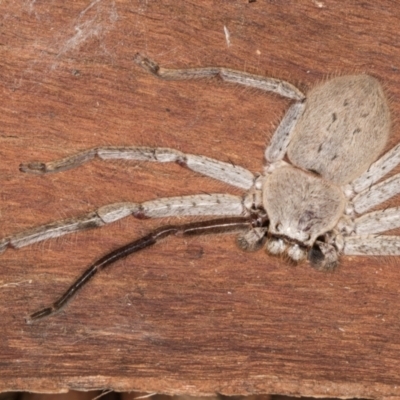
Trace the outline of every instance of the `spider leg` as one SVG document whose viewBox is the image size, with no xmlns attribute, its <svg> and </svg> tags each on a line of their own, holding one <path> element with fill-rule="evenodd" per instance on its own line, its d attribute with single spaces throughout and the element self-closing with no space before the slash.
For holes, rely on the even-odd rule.
<svg viewBox="0 0 400 400">
<path fill-rule="evenodd" d="M 293 85 L 285 81 L 267 77 L 255 75 L 243 72 L 220 67 L 193 68 L 185 69 L 168 69 L 160 67 L 156 62 L 145 57 L 138 53 L 134 56 L 134 61 L 145 70 L 162 79 L 167 80 L 184 80 L 215 77 L 219 77 L 224 81 L 238 84 L 278 94 L 282 96 L 297 101 L 288 110 L 273 136 L 272 140 L 265 153 L 266 160 L 271 163 L 283 159 L 294 127 L 297 121 L 304 111 L 305 103 L 304 105 L 305 96 L 300 90 Z"/>
<path fill-rule="evenodd" d="M 100 147 L 80 152 L 68 157 L 46 163 L 38 162 L 33 162 L 20 165 L 20 171 L 35 174 L 43 174 L 62 171 L 77 167 L 97 157 L 103 160 L 110 160 L 112 159 L 138 161 L 161 162 L 174 162 L 191 170 L 239 188 L 248 190 L 253 184 L 255 178 L 253 174 L 245 168 L 203 156 L 186 154 L 174 149 L 166 148 L 138 147 Z"/>
<path fill-rule="evenodd" d="M 344 245 L 343 254 L 348 255 L 369 255 L 374 256 L 392 255 L 396 256 L 400 255 L 400 236 L 370 235 L 362 235 L 360 236 L 350 236 L 344 238 Z"/>
<path fill-rule="evenodd" d="M 355 213 L 361 214 L 367 211 L 371 208 L 382 203 L 395 195 L 400 193 L 400 174 L 396 174 L 380 183 L 374 184 L 394 168 L 400 164 L 400 143 L 390 150 L 374 163 L 370 167 L 367 171 L 348 185 L 351 189 L 349 198 L 355 193 L 357 194 L 352 198 Z M 371 218 L 376 219 L 375 214 Z M 387 218 L 393 219 L 393 215 Z M 390 226 L 388 229 L 392 229 Z M 398 225 L 393 226 L 397 227 Z"/>
<path fill-rule="evenodd" d="M 26 318 L 26 323 L 31 323 L 36 320 L 52 315 L 61 309 L 76 293 L 80 289 L 98 272 L 119 260 L 126 257 L 131 254 L 151 246 L 160 240 L 170 235 L 181 236 L 186 236 L 221 233 L 228 233 L 246 230 L 252 227 L 252 221 L 250 217 L 238 217 L 234 218 L 228 218 L 197 222 L 180 225 L 175 225 L 165 226 L 157 229 L 145 236 L 107 254 L 95 262 L 76 280 L 62 296 L 49 307 L 40 310 L 32 314 Z"/>
<path fill-rule="evenodd" d="M 141 203 L 115 203 L 101 207 L 95 211 L 79 217 L 58 221 L 44 225 L 7 237 L 0 241 L 0 252 L 9 247 L 14 248 L 19 248 L 51 238 L 55 238 L 67 234 L 90 228 L 98 227 L 113 222 L 130 215 L 140 219 L 185 216 L 240 216 L 245 214 L 245 209 L 243 205 L 243 201 L 241 197 L 225 194 L 205 194 L 203 195 L 195 195 L 175 197 L 152 200 Z"/>
<path fill-rule="evenodd" d="M 284 97 L 296 100 L 300 100 L 304 99 L 304 94 L 293 85 L 285 81 L 267 77 L 255 75 L 244 72 L 221 67 L 209 67 L 181 69 L 168 69 L 160 67 L 157 63 L 137 53 L 134 57 L 134 62 L 157 77 L 166 80 L 185 80 L 218 77 L 224 81 L 239 84 L 244 86 L 251 87 L 264 91 L 276 93 Z"/>
<path fill-rule="evenodd" d="M 289 144 L 297 122 L 303 113 L 305 108 L 305 102 L 297 102 L 292 104 L 286 113 L 272 137 L 270 143 L 266 149 L 265 154 L 265 159 L 270 163 L 276 162 L 282 160 L 286 153 L 287 148 Z"/>
<path fill-rule="evenodd" d="M 382 182 L 374 185 L 366 189 L 360 193 L 355 196 L 352 201 L 354 207 L 354 211 L 359 214 L 362 214 L 370 209 L 375 206 L 380 204 L 394 196 L 400 193 L 400 174 L 396 174 Z"/>
<path fill-rule="evenodd" d="M 400 227 L 400 207 L 391 208 L 380 210 L 363 215 L 354 220 L 355 231 L 357 235 L 367 235 L 384 232 L 393 229 Z"/>
<path fill-rule="evenodd" d="M 370 166 L 368 170 L 359 177 L 349 184 L 355 193 L 359 193 L 366 189 L 377 182 L 384 176 L 390 172 L 395 167 L 400 164 L 400 143 L 390 150 L 379 159 Z"/>
</svg>

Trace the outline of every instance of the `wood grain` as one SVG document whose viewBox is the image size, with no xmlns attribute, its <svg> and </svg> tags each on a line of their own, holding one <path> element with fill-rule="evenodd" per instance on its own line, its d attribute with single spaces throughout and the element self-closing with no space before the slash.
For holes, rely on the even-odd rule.
<svg viewBox="0 0 400 400">
<path fill-rule="evenodd" d="M 399 5 L 390 0 L 354 2 L 309 1 L 164 1 L 152 2 L 142 0 L 51 2 L 1 1 L 0 7 L 0 81 L 2 97 L 0 115 L 0 220 L 2 237 L 56 219 L 79 215 L 105 204 L 120 201 L 142 201 L 156 197 L 203 192 L 241 192 L 173 165 L 95 161 L 78 169 L 47 176 L 22 175 L 17 168 L 21 162 L 56 159 L 90 147 L 105 145 L 160 145 L 233 162 L 256 172 L 262 169 L 264 147 L 290 102 L 273 96 L 216 81 L 162 82 L 143 72 L 131 60 L 138 50 L 167 67 L 218 65 L 286 79 L 305 90 L 329 76 L 365 71 L 381 80 L 391 100 L 393 135 L 388 148 L 400 140 L 398 125 L 400 88 Z M 104 272 L 58 315 L 28 327 L 23 320 L 27 314 L 52 302 L 96 258 L 165 222 L 129 220 L 18 250 L 7 250 L 0 258 L 0 307 L 1 313 L 0 390 L 50 392 L 107 388 L 115 390 L 200 395 L 219 393 L 229 395 L 274 393 L 302 396 L 390 398 L 399 397 L 398 375 L 400 368 L 400 271 L 398 258 L 344 257 L 339 270 L 328 275 L 313 270 L 306 264 L 293 267 L 262 252 L 246 254 L 236 248 L 234 236 L 187 240 L 171 239 Z M 225 38 L 224 25 L 230 33 L 230 47 Z"/>
</svg>

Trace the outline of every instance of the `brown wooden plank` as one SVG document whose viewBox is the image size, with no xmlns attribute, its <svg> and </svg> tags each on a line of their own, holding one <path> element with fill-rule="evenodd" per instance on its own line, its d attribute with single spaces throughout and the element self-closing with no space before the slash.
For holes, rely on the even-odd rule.
<svg viewBox="0 0 400 400">
<path fill-rule="evenodd" d="M 131 60 L 138 50 L 168 67 L 219 65 L 287 79 L 305 89 L 332 75 L 367 72 L 381 79 L 392 101 L 393 139 L 388 148 L 400 140 L 397 121 L 399 113 L 399 77 L 398 4 L 390 0 L 357 2 L 303 1 L 214 2 L 210 1 L 68 1 L 28 2 L 4 1 L 0 3 L 0 77 L 2 98 L 0 116 L 1 236 L 47 222 L 84 213 L 113 201 L 138 201 L 170 195 L 223 191 L 236 194 L 241 192 L 171 165 L 95 161 L 75 170 L 41 177 L 18 172 L 20 161 L 51 160 L 99 145 L 160 145 L 230 161 L 256 172 L 261 170 L 265 145 L 289 103 L 276 97 L 218 82 L 161 82 L 141 71 Z M 171 239 L 146 252 L 121 262 L 99 276 L 61 314 L 28 327 L 23 317 L 54 300 L 96 258 L 159 225 L 163 222 L 127 219 L 119 223 L 15 251 L 9 249 L 1 256 L 0 299 L 1 321 L 0 390 L 26 390 L 44 392 L 106 388 L 117 390 L 199 395 L 221 393 L 228 395 L 274 393 L 292 395 L 384 398 L 397 397 L 400 353 L 400 274 L 398 258 L 344 258 L 338 271 L 328 275 L 313 270 L 306 264 L 294 267 L 260 252 L 247 255 L 236 248 L 234 237 Z M 227 47 L 224 26 L 229 30 L 231 45 Z"/>
</svg>

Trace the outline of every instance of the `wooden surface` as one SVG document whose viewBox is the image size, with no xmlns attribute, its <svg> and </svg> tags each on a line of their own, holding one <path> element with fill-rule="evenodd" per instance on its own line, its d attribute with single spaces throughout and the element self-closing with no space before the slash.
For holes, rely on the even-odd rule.
<svg viewBox="0 0 400 400">
<path fill-rule="evenodd" d="M 167 67 L 219 65 L 287 79 L 305 90 L 328 76 L 365 71 L 381 80 L 392 102 L 393 136 L 388 148 L 400 140 L 398 120 L 400 113 L 400 63 L 398 2 L 390 1 L 239 1 L 226 2 L 197 0 L 189 2 L 163 1 L 4 1 L 0 2 L 0 180 L 0 220 L 2 237 L 56 219 L 79 215 L 106 204 L 119 201 L 142 201 L 156 197 L 203 192 L 241 192 L 173 165 L 95 161 L 75 170 L 41 177 L 18 172 L 20 162 L 56 159 L 90 147 L 105 145 L 134 145 L 167 146 L 232 162 L 256 172 L 262 170 L 264 146 L 290 103 L 278 97 L 216 81 L 162 82 L 148 75 L 131 62 L 138 50 Z M 166 221 L 139 221 L 129 218 L 113 225 L 60 238 L 16 251 L 8 249 L 0 258 L 0 308 L 1 312 L 0 389 L 51 392 L 105 388 L 116 390 L 200 395 L 222 393 L 227 395 L 273 393 L 307 396 L 389 398 L 400 397 L 400 260 L 396 258 L 343 258 L 339 270 L 328 275 L 312 270 L 306 263 L 295 268 L 262 252 L 246 254 L 237 249 L 234 237 L 171 239 L 143 253 L 120 262 L 97 277 L 61 314 L 29 326 L 23 317 L 56 299 L 93 260 Z M 225 38 L 224 25 L 230 33 L 230 47 Z"/>
</svg>

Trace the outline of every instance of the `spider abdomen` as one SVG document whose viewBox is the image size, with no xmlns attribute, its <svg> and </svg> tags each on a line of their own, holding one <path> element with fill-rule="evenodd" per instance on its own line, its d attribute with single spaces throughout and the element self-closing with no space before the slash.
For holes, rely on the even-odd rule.
<svg viewBox="0 0 400 400">
<path fill-rule="evenodd" d="M 375 78 L 367 75 L 351 75 L 334 78 L 317 86 L 308 93 L 305 110 L 297 123 L 290 143 L 288 147 L 288 157 L 293 164 L 303 169 L 314 171 L 326 179 L 339 185 L 344 185 L 361 175 L 380 154 L 386 145 L 390 130 L 390 113 L 386 98 L 381 85 Z"/>
</svg>

